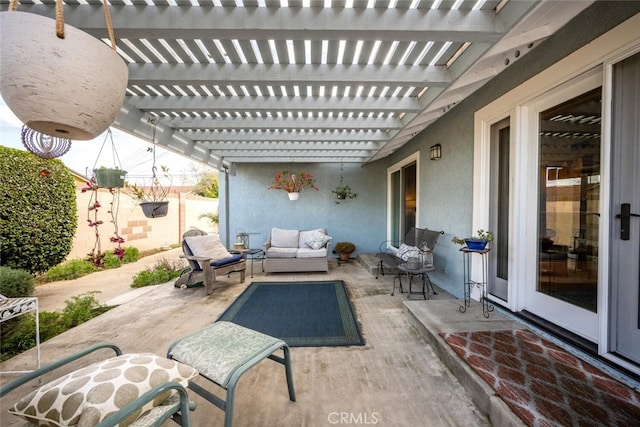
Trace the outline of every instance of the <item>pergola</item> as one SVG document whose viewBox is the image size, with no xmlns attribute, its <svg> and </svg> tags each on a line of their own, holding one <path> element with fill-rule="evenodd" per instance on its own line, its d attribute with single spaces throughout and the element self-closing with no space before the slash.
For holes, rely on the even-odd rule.
<svg viewBox="0 0 640 427">
<path fill-rule="evenodd" d="M 225 168 L 235 163 L 266 162 L 373 162 L 392 153 L 504 69 L 519 60 L 593 1 L 497 0 L 153 0 L 111 0 L 109 4 L 118 51 L 129 67 L 129 78 L 125 102 L 113 126 L 151 141 L 150 118 L 157 123 L 156 144 L 214 167 Z M 65 0 L 65 22 L 109 43 L 101 0 Z M 54 17 L 54 0 L 21 0 L 18 10 Z M 8 0 L 1 0 L 2 10 L 7 10 Z"/>
</svg>

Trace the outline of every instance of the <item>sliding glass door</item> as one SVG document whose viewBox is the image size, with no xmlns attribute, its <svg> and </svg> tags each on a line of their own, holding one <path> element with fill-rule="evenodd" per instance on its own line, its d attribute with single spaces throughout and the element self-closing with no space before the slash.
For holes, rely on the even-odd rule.
<svg viewBox="0 0 640 427">
<path fill-rule="evenodd" d="M 416 227 L 418 199 L 418 177 L 417 160 L 411 160 L 406 163 L 397 165 L 389 170 L 389 186 L 390 190 L 389 205 L 389 239 L 393 242 L 400 242 L 412 227 Z"/>
</svg>

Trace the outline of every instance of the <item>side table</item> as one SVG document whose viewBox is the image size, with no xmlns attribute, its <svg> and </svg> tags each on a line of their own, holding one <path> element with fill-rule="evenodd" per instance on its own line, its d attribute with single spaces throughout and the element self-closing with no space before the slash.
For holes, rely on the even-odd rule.
<svg viewBox="0 0 640 427">
<path fill-rule="evenodd" d="M 264 274 L 264 260 L 265 254 L 264 250 L 260 249 L 232 249 L 228 252 L 233 253 L 241 253 L 245 259 L 251 261 L 251 278 L 255 277 L 254 276 L 253 269 L 254 260 L 260 260 L 262 264 L 262 271 Z"/>
<path fill-rule="evenodd" d="M 482 306 L 483 314 L 485 318 L 489 318 L 489 313 L 493 311 L 494 309 L 493 305 L 488 302 L 487 295 L 487 290 L 488 254 L 491 248 L 486 248 L 482 250 L 472 250 L 464 247 L 460 249 L 463 255 L 463 269 L 464 283 L 463 287 L 464 297 L 464 304 L 459 306 L 459 311 L 462 313 L 466 312 L 466 308 L 470 306 L 471 296 L 471 289 L 476 286 L 480 291 L 481 295 L 480 299 Z M 479 282 L 470 279 L 471 261 L 472 254 L 477 254 L 481 256 L 482 276 Z"/>
<path fill-rule="evenodd" d="M 427 273 L 434 271 L 435 267 L 432 265 L 427 265 L 415 267 L 407 265 L 409 263 L 403 263 L 398 266 L 398 275 L 401 294 L 403 290 L 401 278 L 403 273 L 407 274 L 409 282 L 409 288 L 407 298 L 410 298 L 412 294 L 422 295 L 425 300 L 428 299 L 429 285 L 434 295 L 437 295 L 434 288 Z M 412 291 L 412 280 L 413 276 L 419 276 L 422 282 L 422 291 Z M 394 291 L 395 289 L 395 279 L 394 281 Z"/>
</svg>

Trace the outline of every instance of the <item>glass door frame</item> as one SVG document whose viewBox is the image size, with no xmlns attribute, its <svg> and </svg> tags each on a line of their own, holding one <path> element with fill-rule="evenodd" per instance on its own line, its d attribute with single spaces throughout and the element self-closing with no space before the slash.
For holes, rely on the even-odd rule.
<svg viewBox="0 0 640 427">
<path fill-rule="evenodd" d="M 415 162 L 416 167 L 416 189 L 415 226 L 417 227 L 419 223 L 420 199 L 420 152 L 418 151 L 387 168 L 387 241 L 400 240 L 405 237 L 400 231 L 392 229 L 399 223 L 402 224 L 402 220 L 398 218 L 403 215 L 402 209 L 404 205 L 400 199 L 398 207 L 395 202 L 398 202 L 396 195 L 394 193 L 394 173 L 400 173 L 400 185 L 403 186 L 402 175 L 402 169 Z M 393 237 L 397 235 L 397 240 Z"/>
<path fill-rule="evenodd" d="M 541 96 L 529 104 L 527 109 L 528 139 L 532 154 L 529 158 L 536 167 L 528 168 L 528 180 L 531 184 L 531 190 L 527 196 L 526 205 L 528 211 L 534 211 L 535 218 L 531 220 L 529 236 L 539 236 L 539 177 L 539 115 L 544 111 L 599 87 L 603 85 L 603 76 L 602 67 L 597 67 Z M 527 252 L 527 263 L 531 264 L 527 270 L 534 272 L 525 283 L 523 304 L 521 308 L 531 312 L 591 341 L 598 343 L 599 313 L 591 312 L 538 291 L 537 286 L 538 265 L 537 261 L 538 247 L 538 238 L 530 238 L 526 240 Z M 598 282 L 598 296 L 602 295 L 603 282 L 599 273 Z M 602 155 L 606 143 L 602 139 L 600 149 Z M 599 203 L 599 211 L 602 212 L 602 197 Z M 604 124 L 600 127 L 604 129 Z"/>
<path fill-rule="evenodd" d="M 603 73 L 601 83 L 603 87 L 603 126 L 601 160 L 602 166 L 602 177 L 600 246 L 598 274 L 599 285 L 598 304 L 599 328 L 597 341 L 599 354 L 613 363 L 640 374 L 640 369 L 611 353 L 608 347 L 609 332 L 609 295 L 608 290 L 609 264 L 609 223 L 613 220 L 609 213 L 610 196 L 608 188 L 611 177 L 609 148 L 610 144 L 611 72 L 612 65 L 640 50 L 640 44 L 637 38 L 637 29 L 640 25 L 640 15 L 636 15 L 507 92 L 476 111 L 474 118 L 474 164 L 473 187 L 473 229 L 486 228 L 489 223 L 490 207 L 488 202 L 490 198 L 489 162 L 490 150 L 490 125 L 510 116 L 512 121 L 511 138 L 514 142 L 511 162 L 513 178 L 510 224 L 509 301 L 505 302 L 498 300 L 493 302 L 514 312 L 521 311 L 525 306 L 526 298 L 519 285 L 536 276 L 535 256 L 537 245 L 535 239 L 524 243 L 528 236 L 537 231 L 536 209 L 522 209 L 526 202 L 527 183 L 530 178 L 537 182 L 537 170 L 532 178 L 527 175 L 524 165 L 536 155 L 531 146 L 537 147 L 537 143 L 526 143 L 530 137 L 530 103 L 539 96 L 555 91 L 557 87 L 590 70 L 597 69 Z"/>
</svg>

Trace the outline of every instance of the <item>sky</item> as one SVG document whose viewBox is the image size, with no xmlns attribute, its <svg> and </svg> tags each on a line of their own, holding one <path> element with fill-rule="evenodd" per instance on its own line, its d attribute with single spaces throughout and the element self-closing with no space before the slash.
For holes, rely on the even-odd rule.
<svg viewBox="0 0 640 427">
<path fill-rule="evenodd" d="M 127 181 L 144 183 L 150 179 L 152 174 L 153 154 L 149 149 L 153 148 L 153 144 L 112 127 L 112 138 L 122 169 L 127 171 Z M 74 171 L 90 177 L 94 167 L 119 165 L 112 154 L 111 138 L 107 138 L 106 131 L 95 139 L 86 141 L 72 141 L 70 150 L 58 159 Z M 173 179 L 172 185 L 193 185 L 197 180 L 197 175 L 194 171 L 194 167 L 198 170 L 214 171 L 216 170 L 193 161 L 181 155 L 173 153 L 157 145 L 156 150 L 156 167 L 167 166 Z M 21 133 L 22 123 L 13 113 L 0 97 L 0 145 L 27 151 L 21 140 Z M 104 148 L 100 151 L 104 143 Z"/>
</svg>

